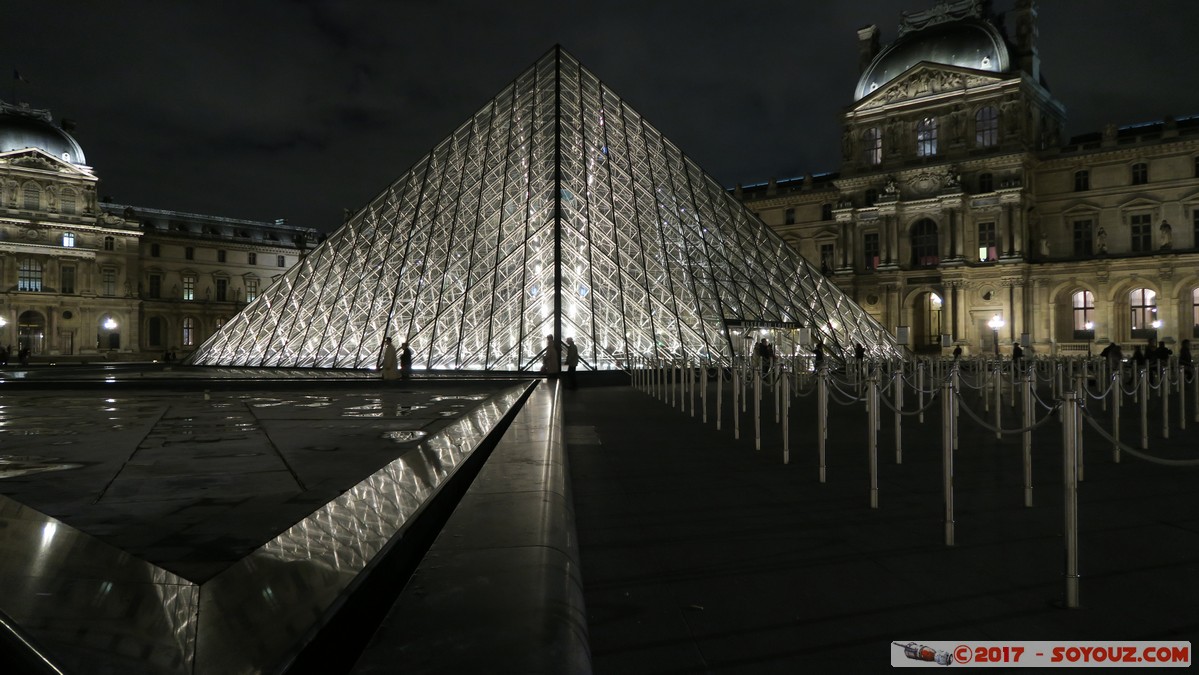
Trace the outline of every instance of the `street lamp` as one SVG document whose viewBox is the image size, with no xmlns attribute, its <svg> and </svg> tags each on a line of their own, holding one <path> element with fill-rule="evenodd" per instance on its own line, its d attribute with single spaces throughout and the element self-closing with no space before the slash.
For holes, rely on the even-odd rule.
<svg viewBox="0 0 1199 675">
<path fill-rule="evenodd" d="M 1094 335 L 1094 324 L 1091 320 L 1084 323 L 1084 327 L 1087 332 L 1088 358 L 1091 356 L 1092 351 L 1091 347 Z"/>
<path fill-rule="evenodd" d="M 1004 320 L 996 313 L 988 322 L 988 326 L 992 329 L 993 333 L 995 355 L 999 357 L 999 331 L 1005 324 Z"/>
<path fill-rule="evenodd" d="M 117 322 L 110 317 L 106 319 L 103 325 L 105 329 L 110 331 L 115 330 L 118 326 Z"/>
</svg>

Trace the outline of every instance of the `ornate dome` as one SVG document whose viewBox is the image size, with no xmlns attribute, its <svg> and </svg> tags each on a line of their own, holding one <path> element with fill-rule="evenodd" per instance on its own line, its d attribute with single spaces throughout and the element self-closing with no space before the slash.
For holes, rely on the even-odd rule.
<svg viewBox="0 0 1199 675">
<path fill-rule="evenodd" d="M 964 19 L 936 25 L 904 35 L 880 51 L 863 73 L 855 91 L 855 101 L 862 99 L 920 62 L 929 62 L 998 73 L 1007 72 L 1010 66 L 1009 52 L 1003 37 L 996 28 L 987 21 L 976 19 Z"/>
<path fill-rule="evenodd" d="M 80 145 L 69 133 L 53 123 L 49 110 L 37 110 L 21 106 L 14 106 L 0 101 L 0 152 L 30 148 L 38 148 L 54 156 L 78 165 L 86 165 L 85 155 Z"/>
</svg>

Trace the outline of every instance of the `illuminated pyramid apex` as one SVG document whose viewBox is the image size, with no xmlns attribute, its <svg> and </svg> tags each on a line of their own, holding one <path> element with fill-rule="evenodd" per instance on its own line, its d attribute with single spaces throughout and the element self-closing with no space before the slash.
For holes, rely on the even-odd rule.
<svg viewBox="0 0 1199 675">
<path fill-rule="evenodd" d="M 195 364 L 291 367 L 374 368 L 385 336 L 412 345 L 415 367 L 455 370 L 537 371 L 546 336 L 572 337 L 579 346 L 582 368 L 619 369 L 636 356 L 664 356 L 725 363 L 741 348 L 734 332 L 749 326 L 807 327 L 835 353 L 859 341 L 874 355 L 898 355 L 894 338 L 565 50 L 555 46 L 200 347 L 190 361 Z"/>
</svg>

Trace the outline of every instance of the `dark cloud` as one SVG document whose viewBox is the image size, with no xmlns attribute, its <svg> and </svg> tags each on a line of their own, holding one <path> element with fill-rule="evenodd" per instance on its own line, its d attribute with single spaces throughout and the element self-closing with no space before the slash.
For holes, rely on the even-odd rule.
<svg viewBox="0 0 1199 675">
<path fill-rule="evenodd" d="M 31 83 L 16 90 L 18 98 L 78 122 L 76 134 L 102 181 L 101 191 L 122 202 L 256 219 L 284 218 L 327 230 L 340 225 L 343 208 L 362 206 L 553 45 L 560 43 L 725 185 L 837 169 L 840 117 L 857 81 L 857 28 L 877 23 L 885 43 L 894 38 L 901 11 L 928 8 L 931 0 L 867 0 L 819 3 L 772 0 L 740 4 L 724 0 L 467 2 L 459 0 L 355 1 L 289 0 L 158 2 L 147 0 L 8 0 L 5 15 L 13 18 L 0 51 Z M 1199 18 L 1199 2 L 1164 0 L 1134 5 L 1120 0 L 1055 0 L 1039 2 L 1041 62 L 1052 92 L 1067 105 L 1069 135 L 1098 130 L 1108 122 L 1124 124 L 1199 113 L 1199 91 L 1189 77 L 1199 70 L 1199 51 L 1190 46 L 1189 32 Z M 995 0 L 996 9 L 1010 8 L 1011 0 Z"/>
</svg>

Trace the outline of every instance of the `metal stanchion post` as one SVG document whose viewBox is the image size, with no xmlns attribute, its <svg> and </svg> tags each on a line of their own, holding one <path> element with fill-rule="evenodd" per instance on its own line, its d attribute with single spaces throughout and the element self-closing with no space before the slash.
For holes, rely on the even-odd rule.
<svg viewBox="0 0 1199 675">
<path fill-rule="evenodd" d="M 903 372 L 903 363 L 899 362 L 899 371 L 895 374 L 894 387 L 895 410 L 894 421 L 895 449 L 896 453 L 896 464 L 902 464 L 902 433 L 901 429 L 903 402 L 904 383 Z"/>
<path fill-rule="evenodd" d="M 870 498 L 871 508 L 878 509 L 878 469 L 877 452 L 878 430 L 878 374 L 876 370 L 870 373 L 867 390 L 868 442 L 870 481 Z"/>
<path fill-rule="evenodd" d="M 733 400 L 732 401 L 732 415 L 734 427 L 734 438 L 739 440 L 739 423 L 741 411 L 738 406 L 739 402 L 740 385 L 738 381 L 740 374 L 735 367 L 732 374 L 734 379 L 732 389 Z"/>
<path fill-rule="evenodd" d="M 1002 441 L 1002 434 L 999 430 L 1001 427 L 1001 412 L 1002 408 L 1001 404 L 1002 386 L 1003 379 L 1002 376 L 1002 362 L 997 361 L 995 371 L 994 398 L 995 396 L 995 416 L 996 438 Z"/>
<path fill-rule="evenodd" d="M 702 419 L 702 423 L 706 424 L 708 419 L 707 403 L 708 379 L 708 375 L 710 368 L 710 364 L 703 366 L 699 379 L 701 396 Z"/>
<path fill-rule="evenodd" d="M 945 379 L 942 385 L 942 430 L 943 438 L 942 449 L 943 471 L 943 490 L 945 510 L 944 515 L 944 524 L 945 546 L 955 546 L 954 515 L 953 455 L 955 435 L 954 429 L 955 421 L 953 400 L 954 396 L 953 379 Z"/>
<path fill-rule="evenodd" d="M 1064 433 L 1064 508 L 1065 514 L 1064 535 L 1066 551 L 1066 607 L 1077 608 L 1079 604 L 1078 542 L 1078 509 L 1077 496 L 1078 484 L 1077 467 L 1078 463 L 1077 448 L 1077 423 L 1079 412 L 1078 392 L 1068 392 L 1065 397 L 1066 409 L 1063 413 Z"/>
<path fill-rule="evenodd" d="M 953 415 L 952 433 L 953 439 L 953 449 L 957 450 L 959 446 L 958 428 L 958 424 L 960 413 L 960 403 L 955 396 L 952 397 Z M 950 378 L 952 381 L 953 392 L 960 392 L 960 373 L 957 364 L 951 367 Z"/>
<path fill-rule="evenodd" d="M 783 448 L 784 464 L 789 464 L 789 429 L 790 385 L 787 369 L 782 369 L 781 374 L 781 388 L 785 393 L 782 399 L 782 428 Z"/>
<path fill-rule="evenodd" d="M 718 366 L 717 370 L 716 385 L 716 403 L 714 412 L 716 429 L 721 431 L 722 421 L 722 405 L 723 379 L 723 366 Z"/>
<path fill-rule="evenodd" d="M 1111 375 L 1113 395 L 1112 415 L 1113 463 L 1120 463 L 1121 457 L 1121 452 L 1119 444 L 1120 430 L 1120 411 L 1123 395 L 1122 391 L 1123 383 L 1121 369 L 1117 369 Z"/>
<path fill-rule="evenodd" d="M 1033 395 L 1033 388 L 1035 373 L 1030 369 L 1024 374 L 1023 381 L 1022 401 L 1023 413 L 1023 424 L 1024 430 L 1022 434 L 1024 482 L 1024 502 L 1026 507 L 1033 507 L 1032 458 L 1032 433 L 1031 426 L 1035 418 L 1035 413 Z"/>
<path fill-rule="evenodd" d="M 753 394 L 754 398 L 753 410 L 755 445 L 755 450 L 760 450 L 761 444 L 761 389 L 762 381 L 760 369 L 754 367 L 754 390 Z"/>
<path fill-rule="evenodd" d="M 774 400 L 775 422 L 777 425 L 780 421 L 780 413 L 782 394 L 782 388 L 780 378 L 781 368 L 776 364 L 769 372 L 770 381 L 774 394 Z"/>
<path fill-rule="evenodd" d="M 827 380 L 827 373 L 824 367 L 818 365 L 817 376 L 818 432 L 818 449 L 819 481 L 823 484 L 826 480 L 826 452 L 828 397 Z"/>
<path fill-rule="evenodd" d="M 1185 372 L 1182 366 L 1178 364 L 1177 369 L 1179 404 L 1179 422 L 1181 431 L 1186 429 L 1186 403 Z"/>
<path fill-rule="evenodd" d="M 917 362 L 917 379 L 918 401 L 918 409 L 921 411 L 918 415 L 918 420 L 921 425 L 924 421 L 923 405 L 924 397 L 923 384 L 924 386 L 924 361 Z"/>
<path fill-rule="evenodd" d="M 1081 408 L 1085 401 L 1085 382 L 1083 374 L 1079 373 L 1074 380 L 1074 390 L 1078 396 L 1078 404 L 1076 407 L 1076 416 L 1075 423 L 1077 466 L 1077 478 L 1080 482 L 1084 480 L 1084 469 L 1085 457 L 1081 421 Z"/>
<path fill-rule="evenodd" d="M 1148 386 L 1148 369 L 1140 370 L 1140 401 L 1141 423 L 1141 448 L 1147 450 L 1148 448 L 1148 432 L 1147 409 L 1149 395 Z"/>
<path fill-rule="evenodd" d="M 1159 366 L 1159 386 L 1161 393 L 1162 419 L 1162 436 L 1165 440 L 1169 438 L 1169 427 L 1168 420 L 1169 400 L 1170 396 L 1169 389 L 1169 375 L 1170 371 L 1168 365 Z"/>
</svg>

